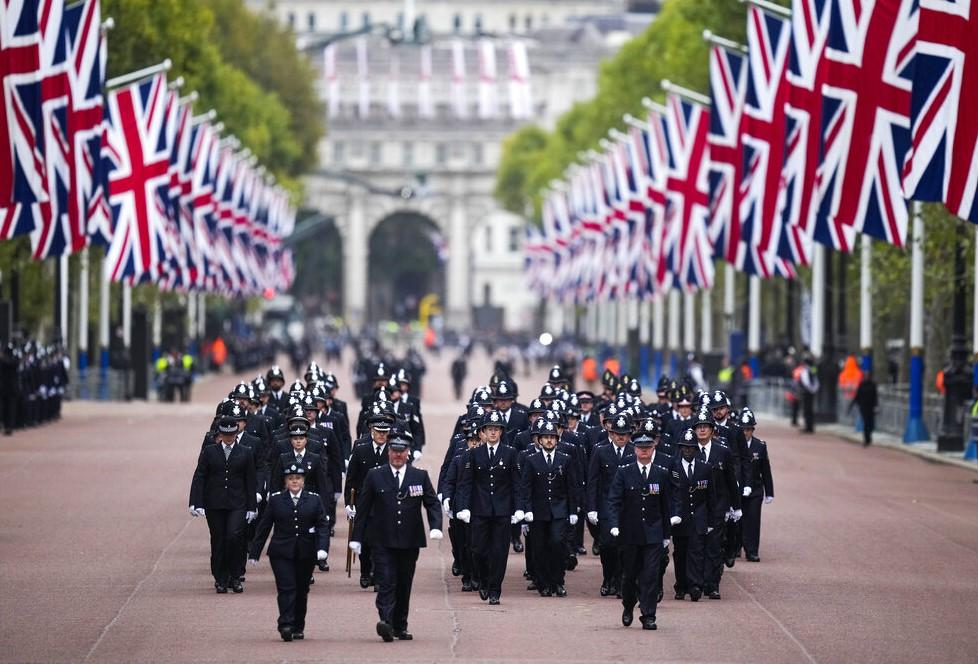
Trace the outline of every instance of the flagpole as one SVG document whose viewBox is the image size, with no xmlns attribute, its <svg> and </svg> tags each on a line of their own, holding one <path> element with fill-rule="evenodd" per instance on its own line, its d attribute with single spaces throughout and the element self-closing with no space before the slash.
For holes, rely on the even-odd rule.
<svg viewBox="0 0 978 664">
<path fill-rule="evenodd" d="M 154 365 L 161 355 L 162 327 L 162 292 L 156 291 L 153 306 L 152 335 L 152 352 L 151 357 Z"/>
<path fill-rule="evenodd" d="M 680 298 L 678 290 L 674 288 L 670 288 L 668 292 L 668 344 L 670 351 L 670 376 L 675 378 L 678 374 L 679 368 L 678 356 L 680 351 Z"/>
<path fill-rule="evenodd" d="M 778 15 L 785 18 L 791 18 L 791 9 L 773 3 L 766 0 L 739 0 L 741 4 L 751 4 L 770 13 Z"/>
<path fill-rule="evenodd" d="M 914 443 L 929 440 L 930 436 L 923 418 L 923 387 L 924 369 L 923 328 L 924 306 L 924 255 L 923 251 L 924 227 L 921 215 L 921 203 L 913 202 L 912 234 L 911 243 L 912 248 L 910 314 L 910 362 L 908 415 L 903 438 L 903 443 Z"/>
<path fill-rule="evenodd" d="M 721 37 L 709 30 L 704 30 L 702 36 L 705 41 L 713 45 L 746 54 L 749 51 L 747 46 L 726 38 Z"/>
<path fill-rule="evenodd" d="M 78 356 L 79 396 L 83 399 L 89 398 L 88 389 L 88 333 L 89 281 L 89 248 L 85 247 L 79 257 L 80 264 L 79 279 L 78 318 Z"/>
<path fill-rule="evenodd" d="M 713 341 L 712 298 L 712 288 L 701 289 L 701 339 L 700 346 L 702 354 L 712 352 L 713 348 L 712 341 Z"/>
<path fill-rule="evenodd" d="M 198 351 L 197 334 L 197 293 L 191 289 L 187 294 L 186 303 L 186 335 L 189 354 L 196 359 Z"/>
<path fill-rule="evenodd" d="M 68 336 L 68 324 L 69 320 L 68 303 L 69 273 L 68 254 L 63 254 L 57 258 L 59 286 L 59 316 L 58 320 L 59 328 L 60 340 L 67 347 L 69 339 Z"/>
<path fill-rule="evenodd" d="M 672 93 L 691 101 L 708 107 L 712 104 L 710 98 L 702 94 L 676 84 L 667 79 L 661 81 L 661 88 L 667 92 Z"/>
<path fill-rule="evenodd" d="M 683 337 L 683 348 L 687 354 L 696 352 L 695 325 L 695 319 L 696 313 L 695 309 L 696 301 L 696 292 L 694 291 L 687 294 L 683 303 L 684 330 Z"/>
<path fill-rule="evenodd" d="M 98 399 L 107 401 L 109 397 L 108 377 L 110 340 L 109 333 L 110 293 L 110 283 L 108 271 L 108 256 L 104 254 L 101 264 L 101 273 L 99 281 L 99 377 Z"/>
<path fill-rule="evenodd" d="M 727 340 L 726 346 L 729 351 L 730 345 L 730 338 L 735 330 L 735 302 L 736 272 L 734 266 L 726 262 L 724 274 L 724 295 L 723 306 L 725 333 Z M 730 360 L 732 364 L 737 360 L 731 356 Z"/>
<path fill-rule="evenodd" d="M 975 229 L 975 286 L 973 295 L 974 299 L 973 318 L 973 341 L 972 345 L 973 351 L 973 388 L 978 387 L 978 228 Z M 978 440 L 976 440 L 969 435 L 967 438 L 966 446 L 963 458 L 970 461 L 974 461 L 978 460 Z"/>
<path fill-rule="evenodd" d="M 870 236 L 863 235 L 861 241 L 860 264 L 860 329 L 861 367 L 864 372 L 871 371 L 873 364 L 872 348 L 873 344 L 872 335 L 872 278 L 871 271 L 872 249 L 872 240 Z"/>
<path fill-rule="evenodd" d="M 658 293 L 652 303 L 652 320 L 653 328 L 652 333 L 654 376 L 654 380 L 657 384 L 663 374 L 664 368 L 665 326 L 665 304 L 662 293 Z"/>
<path fill-rule="evenodd" d="M 760 333 L 761 289 L 761 278 L 757 275 L 751 275 L 749 279 L 749 310 L 748 333 L 748 346 L 749 360 L 752 376 L 759 377 L 760 361 L 759 357 L 761 344 Z"/>
<path fill-rule="evenodd" d="M 641 381 L 642 369 L 641 364 L 640 351 L 641 345 L 639 339 L 639 320 L 640 316 L 638 299 L 632 298 L 628 298 L 623 300 L 622 304 L 625 309 L 627 314 L 626 319 L 627 326 L 625 332 L 626 354 L 630 374 Z"/>
<path fill-rule="evenodd" d="M 149 78 L 158 74 L 168 72 L 172 67 L 172 61 L 168 58 L 158 64 L 151 66 L 110 79 L 105 82 L 105 88 L 109 90 L 120 87 Z"/>
<path fill-rule="evenodd" d="M 640 381 L 647 386 L 650 382 L 650 350 L 649 346 L 650 336 L 650 324 L 651 304 L 648 300 L 643 300 L 638 303 L 639 309 L 639 373 Z"/>
</svg>

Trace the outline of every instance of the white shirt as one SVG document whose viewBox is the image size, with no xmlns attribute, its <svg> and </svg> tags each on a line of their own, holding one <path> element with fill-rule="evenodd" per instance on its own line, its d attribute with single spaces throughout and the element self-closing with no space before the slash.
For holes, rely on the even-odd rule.
<svg viewBox="0 0 978 664">
<path fill-rule="evenodd" d="M 298 500 L 301 496 L 301 489 L 299 492 L 294 494 L 290 492 L 290 495 L 293 501 L 294 502 Z"/>
<path fill-rule="evenodd" d="M 301 451 L 295 451 L 295 455 L 297 463 L 301 463 L 305 453 L 304 449 Z"/>
<path fill-rule="evenodd" d="M 489 456 L 494 460 L 497 453 L 498 443 L 494 445 L 488 445 L 486 446 Z"/>
<path fill-rule="evenodd" d="M 391 471 L 397 479 L 397 487 L 400 488 L 402 482 L 403 482 L 406 469 L 406 466 L 402 466 L 401 468 L 396 468 L 390 464 Z"/>
<path fill-rule="evenodd" d="M 552 465 L 553 459 L 553 452 L 545 452 L 546 460 L 548 465 Z"/>
<path fill-rule="evenodd" d="M 373 444 L 374 448 L 374 452 L 376 456 L 377 454 L 378 456 L 382 454 L 385 446 L 385 444 L 381 445 L 375 443 Z"/>
<path fill-rule="evenodd" d="M 651 477 L 651 463 L 644 465 L 638 462 L 639 471 L 647 477 Z"/>
<path fill-rule="evenodd" d="M 700 446 L 700 448 L 703 452 L 705 456 L 706 461 L 709 461 L 712 444 L 712 439 L 705 445 Z"/>
<path fill-rule="evenodd" d="M 683 462 L 687 477 L 691 478 L 693 473 L 694 467 L 694 461 L 686 461 L 684 458 Z"/>
</svg>

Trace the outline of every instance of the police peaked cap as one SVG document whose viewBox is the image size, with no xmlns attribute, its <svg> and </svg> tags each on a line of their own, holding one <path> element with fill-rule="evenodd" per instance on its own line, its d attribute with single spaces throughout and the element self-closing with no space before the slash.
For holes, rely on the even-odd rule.
<svg viewBox="0 0 978 664">
<path fill-rule="evenodd" d="M 291 475 L 295 475 L 304 476 L 306 473 L 306 469 L 303 464 L 295 463 L 290 464 L 290 465 L 283 467 L 283 475 L 286 476 Z"/>
<path fill-rule="evenodd" d="M 297 421 L 290 424 L 289 431 L 289 436 L 302 436 L 307 435 L 309 429 L 308 425 L 304 425 Z"/>
<path fill-rule="evenodd" d="M 655 446 L 656 442 L 654 437 L 644 432 L 642 432 L 631 441 L 634 446 L 638 448 L 646 448 Z"/>
<path fill-rule="evenodd" d="M 229 416 L 225 416 L 220 419 L 218 426 L 218 433 L 229 434 L 238 433 L 238 425 L 236 420 Z"/>
</svg>

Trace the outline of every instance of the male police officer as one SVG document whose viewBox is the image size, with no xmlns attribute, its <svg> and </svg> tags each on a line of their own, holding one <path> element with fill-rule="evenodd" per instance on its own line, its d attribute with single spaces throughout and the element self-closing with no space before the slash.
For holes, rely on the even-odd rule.
<svg viewBox="0 0 978 664">
<path fill-rule="evenodd" d="M 660 584 L 660 560 L 667 545 L 670 520 L 673 515 L 669 497 L 670 478 L 668 472 L 653 463 L 656 442 L 653 436 L 641 434 L 634 440 L 635 460 L 618 469 L 609 492 L 607 512 L 610 535 L 619 540 L 622 554 L 622 599 L 623 605 L 622 624 L 627 627 L 632 623 L 635 603 L 639 604 L 643 629 L 656 630 L 656 613 Z"/>
<path fill-rule="evenodd" d="M 705 553 L 707 536 L 712 532 L 716 501 L 713 470 L 708 463 L 697 460 L 697 447 L 696 437 L 692 428 L 688 428 L 675 440 L 681 454 L 674 460 L 671 472 L 671 497 L 673 504 L 671 522 L 674 548 L 675 577 L 675 599 L 682 600 L 688 591 L 693 602 L 700 600 L 705 577 Z"/>
<path fill-rule="evenodd" d="M 755 437 L 756 420 L 754 414 L 748 411 L 741 415 L 739 423 L 744 433 L 746 454 L 743 464 L 743 487 L 742 491 L 743 501 L 743 546 L 747 560 L 751 562 L 759 562 L 759 545 L 762 504 L 770 504 L 774 498 L 773 481 L 767 447 L 765 442 Z"/>
<path fill-rule="evenodd" d="M 357 504 L 364 482 L 369 471 L 376 467 L 388 465 L 388 440 L 391 428 L 390 419 L 383 413 L 378 412 L 369 420 L 369 440 L 355 445 L 350 457 L 347 473 L 345 491 L 346 515 L 351 520 L 355 518 L 357 511 Z M 373 585 L 371 548 L 367 542 L 360 553 L 361 574 L 359 582 L 362 589 Z"/>
<path fill-rule="evenodd" d="M 320 496 L 313 492 L 304 490 L 307 467 L 302 463 L 294 463 L 282 469 L 286 490 L 271 495 L 251 545 L 249 557 L 252 565 L 257 565 L 262 550 L 273 525 L 275 530 L 268 548 L 268 554 L 276 584 L 279 610 L 278 627 L 282 640 L 287 641 L 304 639 L 304 632 L 308 593 L 314 564 L 317 560 L 323 563 L 327 560 L 329 544 L 329 518 Z"/>
<path fill-rule="evenodd" d="M 410 596 L 419 549 L 426 546 L 422 518 L 422 505 L 427 513 L 429 535 L 432 540 L 441 540 L 443 536 L 441 529 L 442 511 L 439 501 L 426 471 L 407 465 L 411 443 L 401 432 L 395 432 L 395 437 L 388 441 L 389 463 L 372 469 L 367 474 L 362 491 L 358 496 L 350 549 L 359 554 L 362 543 L 370 544 L 373 550 L 374 575 L 378 588 L 376 603 L 380 619 L 375 629 L 384 641 L 410 640 L 414 637 L 407 631 Z"/>
</svg>

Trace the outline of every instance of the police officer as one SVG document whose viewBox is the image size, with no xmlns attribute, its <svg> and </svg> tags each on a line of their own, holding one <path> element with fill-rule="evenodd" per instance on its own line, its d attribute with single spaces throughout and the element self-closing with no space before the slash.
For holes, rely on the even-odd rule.
<svg viewBox="0 0 978 664">
<path fill-rule="evenodd" d="M 575 463 L 569 455 L 556 450 L 559 438 L 558 426 L 551 420 L 542 417 L 535 423 L 534 428 L 541 451 L 528 456 L 522 470 L 522 494 L 520 503 L 525 521 L 529 524 L 534 553 L 535 578 L 540 595 L 546 597 L 554 596 L 565 597 L 564 577 L 567 554 L 565 540 L 567 525 L 576 525 L 578 519 L 577 512 L 582 502 L 580 494 L 581 485 Z"/>
<path fill-rule="evenodd" d="M 656 442 L 655 437 L 642 433 L 634 441 L 635 457 L 632 462 L 622 466 L 617 470 L 608 495 L 607 518 L 610 535 L 619 541 L 622 555 L 622 624 L 627 627 L 632 623 L 635 604 L 639 604 L 643 629 L 656 630 L 656 607 L 660 593 L 660 562 L 669 540 L 670 519 L 673 515 L 669 497 L 670 473 L 654 463 Z"/>
<path fill-rule="evenodd" d="M 257 514 L 257 495 L 255 459 L 251 449 L 236 442 L 239 431 L 238 422 L 230 416 L 222 417 L 218 427 L 217 444 L 208 445 L 201 450 L 191 484 L 189 506 L 192 516 L 205 516 L 210 533 L 211 551 L 211 569 L 217 593 L 225 594 L 230 586 L 235 593 L 244 592 L 239 576 L 244 564 L 246 524 L 254 520 Z"/>
<path fill-rule="evenodd" d="M 742 414 L 739 422 L 746 441 L 746 456 L 743 464 L 744 472 L 743 478 L 742 501 L 743 516 L 742 520 L 743 534 L 743 543 L 746 559 L 751 562 L 759 562 L 759 544 L 762 504 L 770 504 L 774 498 L 773 481 L 766 442 L 754 437 L 756 422 L 754 414 L 748 411 Z"/>
<path fill-rule="evenodd" d="M 388 440 L 391 429 L 391 421 L 387 414 L 378 411 L 369 421 L 369 439 L 354 446 L 348 467 L 344 492 L 345 508 L 348 519 L 352 520 L 356 517 L 358 501 L 368 472 L 375 467 L 388 465 Z M 362 589 L 373 585 L 371 548 L 368 541 L 359 553 L 361 570 L 359 583 Z"/>
<path fill-rule="evenodd" d="M 455 503 L 456 517 L 464 523 L 471 523 L 472 554 L 481 580 L 480 598 L 494 605 L 499 604 L 511 537 L 511 526 L 523 520 L 524 513 L 517 508 L 519 480 L 515 449 L 500 442 L 504 432 L 505 422 L 500 411 L 490 411 L 484 415 L 479 427 L 479 436 L 483 444 L 471 451 L 462 473 Z M 498 385 L 506 385 L 505 380 Z"/>
<path fill-rule="evenodd" d="M 698 460 L 696 436 L 692 428 L 688 428 L 675 440 L 681 454 L 674 460 L 671 470 L 671 496 L 673 503 L 671 520 L 674 549 L 673 559 L 675 564 L 675 599 L 683 600 L 687 592 L 694 603 L 701 598 L 706 572 L 706 537 L 712 532 L 716 501 L 713 470 L 708 463 Z"/>
<path fill-rule="evenodd" d="M 283 641 L 303 640 L 310 581 L 315 561 L 326 562 L 329 545 L 329 518 L 318 493 L 305 490 L 307 467 L 301 463 L 294 463 L 282 469 L 286 490 L 271 495 L 250 547 L 249 559 L 252 565 L 257 565 L 266 540 L 274 524 L 274 533 L 267 550 L 276 583 L 279 610 L 278 629 Z"/>
<path fill-rule="evenodd" d="M 618 595 L 621 588 L 620 583 L 621 569 L 618 539 L 610 534 L 610 525 L 608 509 L 608 495 L 618 469 L 634 459 L 634 447 L 631 442 L 632 432 L 632 419 L 627 415 L 622 414 L 612 420 L 609 431 L 610 443 L 595 448 L 589 467 L 586 492 L 587 498 L 587 518 L 589 522 L 600 527 L 600 556 L 603 578 L 600 592 L 601 596 Z"/>
<path fill-rule="evenodd" d="M 419 549 L 426 546 L 422 516 L 422 506 L 427 513 L 429 536 L 432 540 L 442 540 L 442 511 L 439 501 L 426 471 L 407 465 L 411 444 L 407 437 L 399 433 L 388 442 L 390 463 L 371 469 L 367 474 L 362 491 L 358 496 L 350 549 L 359 554 L 362 543 L 370 544 L 373 549 L 374 574 L 378 588 L 376 603 L 380 619 L 376 627 L 377 634 L 387 643 L 395 639 L 410 640 L 414 637 L 407 631 L 410 596 Z"/>
</svg>

